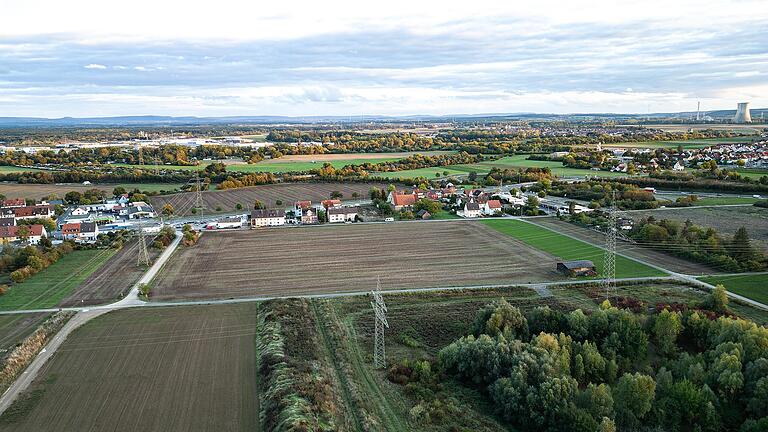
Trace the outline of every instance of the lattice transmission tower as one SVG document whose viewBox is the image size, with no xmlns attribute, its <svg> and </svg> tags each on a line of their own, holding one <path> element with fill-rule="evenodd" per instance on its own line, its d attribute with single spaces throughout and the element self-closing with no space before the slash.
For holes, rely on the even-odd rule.
<svg viewBox="0 0 768 432">
<path fill-rule="evenodd" d="M 384 330 L 389 327 L 386 315 L 387 308 L 380 290 L 380 282 L 377 276 L 376 289 L 371 292 L 372 298 L 371 304 L 374 312 L 375 326 L 375 336 L 373 362 L 375 368 L 381 368 L 386 367 L 385 338 Z"/>
<path fill-rule="evenodd" d="M 139 248 L 138 253 L 137 266 L 149 266 L 150 262 L 147 244 L 146 233 L 143 228 L 139 228 Z"/>
<path fill-rule="evenodd" d="M 202 224 L 203 217 L 204 203 L 202 195 L 202 185 L 199 173 L 195 170 L 195 175 L 192 181 L 195 187 L 195 194 L 194 201 L 195 199 L 194 207 L 199 214 L 200 221 Z"/>
<path fill-rule="evenodd" d="M 616 284 L 616 249 L 618 229 L 617 227 L 618 215 L 615 204 L 616 195 L 613 191 L 611 206 L 607 211 L 607 221 L 606 238 L 603 268 L 603 287 L 605 291 L 606 298 L 610 298 L 615 296 Z"/>
</svg>

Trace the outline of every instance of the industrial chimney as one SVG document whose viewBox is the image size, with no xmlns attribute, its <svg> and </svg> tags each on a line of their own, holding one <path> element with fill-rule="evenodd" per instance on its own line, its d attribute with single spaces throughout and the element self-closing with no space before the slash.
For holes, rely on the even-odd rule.
<svg viewBox="0 0 768 432">
<path fill-rule="evenodd" d="M 742 102 L 737 104 L 737 110 L 734 119 L 734 123 L 751 123 L 751 118 L 749 106 L 749 102 Z"/>
</svg>

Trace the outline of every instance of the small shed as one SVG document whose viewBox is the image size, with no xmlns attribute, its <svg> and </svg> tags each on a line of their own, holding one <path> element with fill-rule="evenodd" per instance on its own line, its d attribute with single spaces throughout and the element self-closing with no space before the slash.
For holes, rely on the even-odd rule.
<svg viewBox="0 0 768 432">
<path fill-rule="evenodd" d="M 566 261 L 557 263 L 557 270 L 560 272 L 569 276 L 593 276 L 597 275 L 596 268 L 593 262 L 589 260 L 577 260 L 575 261 Z"/>
</svg>

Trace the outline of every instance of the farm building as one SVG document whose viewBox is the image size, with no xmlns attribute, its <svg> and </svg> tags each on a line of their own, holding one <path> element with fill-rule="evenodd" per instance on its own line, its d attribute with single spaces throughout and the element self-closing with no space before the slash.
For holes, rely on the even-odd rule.
<svg viewBox="0 0 768 432">
<path fill-rule="evenodd" d="M 281 226 L 285 224 L 285 211 L 281 209 L 257 209 L 252 211 L 250 221 L 251 228 L 270 226 Z"/>
<path fill-rule="evenodd" d="M 22 240 L 26 236 L 26 241 L 30 244 L 38 244 L 43 237 L 47 236 L 47 233 L 43 225 L 37 224 L 36 225 L 20 226 L 6 226 L 0 227 L 0 240 L 12 242 Z"/>
<path fill-rule="evenodd" d="M 350 221 L 355 221 L 356 218 L 359 212 L 359 207 L 337 207 L 328 209 L 328 221 L 331 223 L 338 223 Z"/>
<path fill-rule="evenodd" d="M 569 276 L 592 276 L 597 275 L 596 268 L 593 262 L 589 260 L 578 260 L 574 261 L 557 262 L 557 270 Z"/>
</svg>

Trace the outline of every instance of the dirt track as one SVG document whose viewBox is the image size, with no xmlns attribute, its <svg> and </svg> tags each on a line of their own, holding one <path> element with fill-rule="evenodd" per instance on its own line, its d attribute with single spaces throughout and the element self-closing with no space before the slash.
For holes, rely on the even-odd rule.
<svg viewBox="0 0 768 432">
<path fill-rule="evenodd" d="M 310 200 L 317 202 L 330 198 L 331 191 L 340 191 L 343 195 L 343 200 L 353 199 L 353 193 L 357 193 L 360 199 L 367 199 L 369 191 L 373 186 L 386 188 L 387 184 L 375 183 L 293 183 L 289 184 L 273 184 L 217 191 L 207 191 L 202 194 L 206 209 L 205 212 L 209 213 L 220 207 L 222 212 L 231 212 L 236 210 L 236 204 L 242 204 L 244 211 L 250 211 L 256 198 L 269 207 L 276 206 L 276 201 L 281 200 L 283 204 L 278 207 L 290 207 L 296 200 Z M 194 193 L 180 193 L 175 194 L 152 197 L 151 202 L 157 208 L 161 208 L 166 203 L 170 202 L 178 211 L 191 206 L 194 199 Z M 180 213 L 180 215 L 188 215 L 189 211 Z"/>
<path fill-rule="evenodd" d="M 238 305 L 150 309 L 130 309 L 112 312 L 89 322 L 74 332 L 42 369 L 27 393 L 20 397 L 29 404 L 13 422 L 4 416 L 0 431 L 38 431 L 45 430 L 68 431 L 132 431 L 259 430 L 259 412 L 254 341 L 257 305 L 253 304 Z"/>
<path fill-rule="evenodd" d="M 434 223 L 403 223 L 375 225 L 350 225 L 296 228 L 284 228 L 205 234 L 197 246 L 178 250 L 152 285 L 152 298 L 156 300 L 233 298 L 263 295 L 285 295 L 358 291 L 372 289 L 379 275 L 383 289 L 393 289 L 536 282 L 561 278 L 554 268 L 557 258 L 529 247 L 509 237 L 502 236 L 480 224 L 458 221 Z"/>
</svg>

